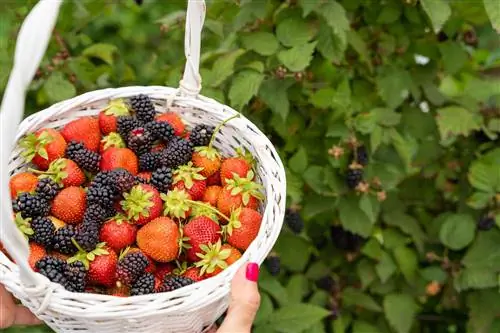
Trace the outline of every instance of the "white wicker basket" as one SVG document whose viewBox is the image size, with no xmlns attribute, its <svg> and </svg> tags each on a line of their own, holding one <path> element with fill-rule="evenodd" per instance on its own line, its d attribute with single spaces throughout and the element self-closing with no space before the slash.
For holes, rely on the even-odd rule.
<svg viewBox="0 0 500 333">
<path fill-rule="evenodd" d="M 57 332 L 152 332 L 201 332 L 212 324 L 227 308 L 230 282 L 236 270 L 247 260 L 261 263 L 270 251 L 279 235 L 284 215 L 286 193 L 284 168 L 278 155 L 267 137 L 254 125 L 242 116 L 231 121 L 219 134 L 215 145 L 226 154 L 233 153 L 235 148 L 243 146 L 253 154 L 257 162 L 257 174 L 265 189 L 266 200 L 263 206 L 263 218 L 261 231 L 241 259 L 217 276 L 172 292 L 123 298 L 104 295 L 72 293 L 31 270 L 28 264 L 28 246 L 13 222 L 8 183 L 11 174 L 27 167 L 20 157 L 16 142 L 25 134 L 43 127 L 59 127 L 76 118 L 86 115 L 96 115 L 111 99 L 147 93 L 153 99 L 158 111 L 172 110 L 180 113 L 189 127 L 201 121 L 214 125 L 236 113 L 233 109 L 208 98 L 198 95 L 201 87 L 201 80 L 199 75 L 200 37 L 205 14 L 205 2 L 200 0 L 189 0 L 186 21 L 185 51 L 187 60 L 185 71 L 179 89 L 154 86 L 97 90 L 56 104 L 27 118 L 18 126 L 22 117 L 26 91 L 43 56 L 59 11 L 61 0 L 41 0 L 33 9 L 23 24 L 17 42 L 14 66 L 3 98 L 0 115 L 0 174 L 1 208 L 0 235 L 4 245 L 15 261 L 17 265 L 0 252 L 0 282 L 25 305 Z"/>
</svg>

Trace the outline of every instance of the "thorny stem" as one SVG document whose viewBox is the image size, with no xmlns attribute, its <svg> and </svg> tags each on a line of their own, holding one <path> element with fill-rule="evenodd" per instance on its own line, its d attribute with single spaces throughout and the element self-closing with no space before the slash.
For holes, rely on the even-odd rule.
<svg viewBox="0 0 500 333">
<path fill-rule="evenodd" d="M 217 133 L 220 131 L 221 127 L 231 120 L 236 118 L 240 116 L 240 113 L 237 113 L 237 114 L 226 119 L 222 122 L 219 124 L 218 124 L 213 133 L 209 143 L 209 149 L 211 149 L 215 138 Z"/>
<path fill-rule="evenodd" d="M 210 210 L 218 215 L 222 216 L 227 222 L 230 222 L 230 218 L 228 217 L 224 214 L 219 211 L 215 208 L 210 205 L 196 201 L 191 200 L 187 200 L 185 201 L 191 204 L 200 206 L 206 208 Z"/>
</svg>

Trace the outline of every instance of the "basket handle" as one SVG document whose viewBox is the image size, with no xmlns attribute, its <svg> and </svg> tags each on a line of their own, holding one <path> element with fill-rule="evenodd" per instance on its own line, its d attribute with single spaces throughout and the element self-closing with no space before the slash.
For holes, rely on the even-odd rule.
<svg viewBox="0 0 500 333">
<path fill-rule="evenodd" d="M 13 66 L 4 94 L 0 110 L 0 218 L 0 238 L 3 244 L 19 267 L 21 280 L 26 285 L 40 287 L 44 281 L 32 271 L 28 263 L 29 249 L 27 243 L 17 228 L 13 218 L 9 187 L 9 173 L 8 164 L 19 124 L 24 113 L 26 92 L 45 53 L 63 0 L 40 0 L 33 8 L 24 21 L 18 35 Z M 188 0 L 186 21 L 185 46 L 186 65 L 179 89 L 181 96 L 196 97 L 201 89 L 201 78 L 199 72 L 201 33 L 206 11 L 205 0 Z"/>
</svg>

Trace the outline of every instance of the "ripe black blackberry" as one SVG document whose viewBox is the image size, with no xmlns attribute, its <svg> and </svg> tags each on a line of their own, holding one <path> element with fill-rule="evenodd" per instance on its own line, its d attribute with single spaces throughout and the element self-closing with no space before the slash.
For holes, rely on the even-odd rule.
<svg viewBox="0 0 500 333">
<path fill-rule="evenodd" d="M 35 217 L 31 222 L 31 227 L 34 233 L 29 237 L 31 240 L 43 246 L 47 249 L 49 249 L 52 247 L 55 230 L 55 227 L 51 220 L 47 217 Z"/>
<path fill-rule="evenodd" d="M 48 201 L 38 194 L 29 193 L 28 191 L 23 193 L 19 194 L 17 198 L 12 201 L 12 207 L 15 212 L 20 212 L 23 218 L 33 218 L 39 216 L 47 216 L 50 210 L 50 205 Z"/>
<path fill-rule="evenodd" d="M 86 148 L 83 143 L 74 141 L 70 141 L 67 146 L 65 154 L 68 158 L 72 160 L 80 167 L 85 170 L 90 172 L 95 173 L 99 171 L 99 164 L 101 156 L 97 153 Z"/>
<path fill-rule="evenodd" d="M 162 154 L 159 152 L 148 152 L 139 156 L 139 169 L 141 172 L 144 171 L 153 171 L 157 169 L 161 164 L 161 158 Z"/>
<path fill-rule="evenodd" d="M 198 146 L 208 146 L 209 143 L 215 128 L 212 126 L 205 125 L 203 124 L 199 124 L 194 127 L 190 134 L 189 139 L 195 147 Z"/>
<path fill-rule="evenodd" d="M 87 206 L 85 211 L 82 223 L 87 223 L 92 221 L 102 223 L 116 214 L 116 211 L 113 206 L 107 206 L 105 207 L 97 203 L 92 203 Z"/>
<path fill-rule="evenodd" d="M 118 193 L 122 193 L 130 191 L 130 189 L 134 186 L 135 182 L 135 177 L 127 170 L 122 168 L 118 168 L 111 171 L 110 172 L 110 177 L 113 182 L 112 186 L 113 185 Z"/>
<path fill-rule="evenodd" d="M 117 130 L 121 137 L 126 141 L 128 137 L 130 132 L 135 128 L 142 126 L 141 122 L 135 117 L 133 116 L 119 116 L 117 119 Z"/>
<path fill-rule="evenodd" d="M 142 94 L 135 96 L 130 99 L 130 104 L 132 108 L 136 113 L 137 119 L 143 123 L 147 123 L 153 121 L 155 117 L 156 113 L 153 103 L 149 96 Z"/>
<path fill-rule="evenodd" d="M 479 230 L 486 231 L 490 230 L 495 226 L 496 222 L 494 217 L 492 216 L 484 215 L 486 216 L 483 216 L 478 220 L 477 227 Z"/>
<path fill-rule="evenodd" d="M 73 243 L 71 238 L 75 238 L 77 234 L 76 228 L 72 225 L 65 225 L 57 230 L 54 235 L 53 240 L 53 248 L 54 250 L 66 255 L 72 255 L 76 253 L 77 249 Z"/>
<path fill-rule="evenodd" d="M 82 292 L 85 290 L 86 282 L 86 272 L 84 264 L 78 261 L 70 264 L 68 264 L 62 259 L 50 256 L 45 256 L 36 263 L 35 266 L 39 271 L 43 275 L 53 282 L 60 284 L 69 291 L 76 292 Z"/>
<path fill-rule="evenodd" d="M 151 133 L 143 127 L 139 127 L 130 131 L 127 141 L 128 147 L 133 151 L 139 156 L 148 152 L 151 150 L 153 143 L 153 137 Z"/>
<path fill-rule="evenodd" d="M 136 176 L 135 179 L 135 184 L 150 184 L 150 180 L 146 178 L 138 176 Z"/>
<path fill-rule="evenodd" d="M 335 247 L 341 250 L 352 252 L 358 251 L 363 242 L 363 238 L 344 229 L 340 226 L 332 226 L 330 230 L 331 239 Z"/>
<path fill-rule="evenodd" d="M 117 280 L 121 283 L 126 285 L 130 285 L 140 276 L 145 272 L 145 270 L 149 263 L 147 258 L 142 252 L 138 251 L 136 252 L 130 252 L 125 255 L 118 263 L 116 272 Z"/>
<path fill-rule="evenodd" d="M 168 122 L 164 121 L 152 121 L 145 125 L 145 128 L 153 135 L 154 139 L 156 139 L 160 140 L 164 142 L 169 142 L 174 136 L 174 132 L 175 134 L 173 127 Z"/>
<path fill-rule="evenodd" d="M 57 183 L 52 179 L 47 177 L 48 178 L 42 178 L 38 181 L 35 192 L 41 197 L 48 201 L 49 202 L 55 197 L 61 188 L 59 184 Z"/>
<path fill-rule="evenodd" d="M 191 284 L 195 281 L 187 277 L 181 276 L 176 276 L 168 275 L 166 276 L 165 276 L 164 280 L 161 286 L 159 287 L 158 292 L 166 292 L 175 290 Z"/>
<path fill-rule="evenodd" d="M 87 273 L 86 269 L 84 265 L 81 261 L 77 261 L 70 264 L 67 264 L 65 270 L 65 274 L 67 281 L 65 288 L 69 291 L 76 292 L 84 292 L 86 287 Z"/>
<path fill-rule="evenodd" d="M 355 157 L 356 162 L 364 166 L 368 165 L 369 161 L 369 156 L 365 146 L 361 146 L 356 149 L 356 159 Z"/>
<path fill-rule="evenodd" d="M 161 162 L 163 165 L 174 169 L 181 165 L 188 163 L 191 160 L 193 152 L 193 145 L 190 141 L 183 139 L 179 137 L 176 137 L 171 140 L 166 149 L 162 150 Z"/>
<path fill-rule="evenodd" d="M 153 274 L 151 273 L 145 273 L 136 279 L 136 280 L 132 285 L 132 286 L 130 290 L 130 295 L 133 296 L 140 295 L 144 295 L 154 293 L 155 285 L 155 278 Z"/>
<path fill-rule="evenodd" d="M 88 220 L 85 222 L 78 226 L 77 233 L 75 237 L 75 240 L 81 248 L 88 252 L 94 250 L 99 242 L 100 229 L 101 225 L 101 221 L 96 221 Z"/>
<path fill-rule="evenodd" d="M 363 179 L 363 170 L 361 169 L 349 169 L 346 174 L 346 185 L 351 189 L 355 189 L 358 185 Z"/>
<path fill-rule="evenodd" d="M 115 200 L 118 196 L 118 194 L 114 188 L 108 185 L 100 185 L 96 184 L 88 187 L 86 197 L 87 203 L 95 203 L 99 204 L 104 207 L 108 206 L 112 206 Z"/>
<path fill-rule="evenodd" d="M 272 276 L 276 276 L 279 275 L 281 268 L 281 262 L 279 257 L 275 255 L 271 255 L 267 257 L 265 261 L 265 265 L 267 269 Z"/>
<path fill-rule="evenodd" d="M 159 168 L 153 172 L 152 173 L 150 182 L 158 191 L 166 193 L 170 188 L 172 184 L 173 180 L 173 175 L 172 171 L 173 170 L 168 167 L 164 166 Z"/>
<path fill-rule="evenodd" d="M 289 208 L 285 210 L 285 220 L 286 226 L 287 224 L 290 229 L 290 230 L 296 234 L 298 234 L 303 230 L 304 226 L 304 222 L 302 218 L 298 212 Z"/>
</svg>

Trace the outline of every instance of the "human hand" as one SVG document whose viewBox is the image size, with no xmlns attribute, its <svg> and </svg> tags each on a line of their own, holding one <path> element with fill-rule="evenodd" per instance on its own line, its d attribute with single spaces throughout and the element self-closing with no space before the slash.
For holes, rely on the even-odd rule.
<svg viewBox="0 0 500 333">
<path fill-rule="evenodd" d="M 38 325 L 42 323 L 39 319 L 34 316 L 28 309 L 21 305 L 17 305 L 14 301 L 13 297 L 8 293 L 4 286 L 0 284 L 0 331 L 14 325 L 21 325 L 25 326 L 34 325 Z"/>
<path fill-rule="evenodd" d="M 208 333 L 250 333 L 254 319 L 260 305 L 260 295 L 258 290 L 257 283 L 259 272 L 259 266 L 254 263 L 248 263 L 240 268 L 233 279 L 231 287 L 231 301 L 225 319 L 220 328 L 213 327 Z"/>
</svg>

